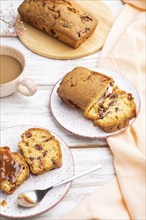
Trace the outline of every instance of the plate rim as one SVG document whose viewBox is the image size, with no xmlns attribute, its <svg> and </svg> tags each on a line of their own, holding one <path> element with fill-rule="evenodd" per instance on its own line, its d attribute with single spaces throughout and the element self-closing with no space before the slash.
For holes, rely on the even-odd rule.
<svg viewBox="0 0 146 220">
<path fill-rule="evenodd" d="M 69 130 L 61 124 L 60 123 L 55 116 L 52 109 L 52 96 L 54 91 L 58 85 L 64 77 L 65 75 L 58 80 L 53 87 L 53 88 L 50 95 L 49 103 L 49 107 L 51 111 L 51 113 L 53 117 L 59 126 L 65 130 L 66 131 L 78 137 L 79 137 L 91 140 L 100 140 L 104 139 L 118 135 L 118 134 L 123 132 L 131 127 L 131 126 L 137 118 L 139 114 L 141 107 L 141 101 L 139 93 L 137 89 L 134 85 L 124 74 L 120 73 L 117 72 L 109 69 L 105 69 L 98 67 L 91 67 L 90 70 L 95 70 L 106 75 L 106 71 L 115 73 L 116 74 L 120 75 L 128 81 L 132 86 L 135 90 L 138 100 L 138 105 L 136 111 L 136 116 L 131 122 L 131 124 L 129 121 L 129 125 L 123 128 L 122 129 L 115 132 L 109 133 L 105 133 L 107 134 L 103 137 L 99 137 L 97 136 L 91 137 L 87 136 L 78 134 L 73 132 Z M 89 67 L 84 67 L 87 68 Z"/>
<path fill-rule="evenodd" d="M 57 205 L 66 195 L 70 189 L 73 181 L 72 180 L 69 184 L 68 182 L 68 188 L 62 197 L 53 205 L 47 209 L 44 210 L 36 214 L 34 214 L 27 216 L 11 216 L 4 214 L 3 215 L 0 211 L 0 216 L 14 219 L 25 219 L 30 218 L 41 215 L 42 214 L 48 211 Z M 32 125 L 24 124 L 22 125 L 16 125 L 1 129 L 0 132 L 0 134 L 5 130 L 16 127 L 23 126 L 33 126 L 47 130 L 51 133 L 55 135 L 57 136 L 55 137 L 59 137 L 59 138 L 65 145 L 69 151 L 72 159 L 73 165 L 73 175 L 75 175 L 75 163 L 73 155 L 71 150 L 66 142 L 59 136 L 54 132 L 45 128 L 41 126 Z M 0 210 L 1 212 L 1 208 Z"/>
</svg>

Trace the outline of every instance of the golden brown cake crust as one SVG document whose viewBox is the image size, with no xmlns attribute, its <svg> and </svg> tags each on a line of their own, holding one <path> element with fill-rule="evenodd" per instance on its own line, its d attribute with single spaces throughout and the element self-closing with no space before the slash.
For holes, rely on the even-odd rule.
<svg viewBox="0 0 146 220">
<path fill-rule="evenodd" d="M 48 171 L 52 169 L 61 167 L 62 165 L 62 154 L 60 145 L 58 141 L 59 140 L 56 140 L 54 136 L 52 136 L 50 132 L 44 129 L 38 128 L 30 128 L 22 134 L 22 140 L 18 145 L 21 150 L 22 150 L 24 157 L 30 168 L 33 174 L 37 175 Z"/>
<path fill-rule="evenodd" d="M 26 0 L 19 6 L 18 11 L 22 19 L 22 20 L 35 27 L 43 31 L 57 39 L 61 41 L 74 48 L 76 48 L 88 38 L 94 31 L 96 27 L 97 23 L 97 19 L 90 14 L 90 13 L 83 9 L 78 4 L 73 1 L 67 0 Z"/>
<path fill-rule="evenodd" d="M 5 146 L 6 147 L 0 147 L 0 188 L 4 191 L 9 194 L 12 194 L 29 176 L 29 170 L 28 166 L 25 161 L 23 157 L 19 153 L 15 152 L 11 152 L 9 147 Z"/>
<path fill-rule="evenodd" d="M 70 72 L 66 74 L 61 83 L 59 88 L 58 88 L 57 92 L 59 96 L 63 101 L 76 107 L 78 107 L 84 110 L 87 108 L 94 99 L 98 99 L 106 93 L 108 85 L 114 80 L 110 77 L 106 76 L 103 74 L 98 73 L 83 67 L 77 67 Z"/>
</svg>

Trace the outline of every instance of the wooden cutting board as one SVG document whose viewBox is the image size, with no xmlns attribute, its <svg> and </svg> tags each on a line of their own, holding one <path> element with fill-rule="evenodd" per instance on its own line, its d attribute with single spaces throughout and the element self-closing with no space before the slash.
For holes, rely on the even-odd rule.
<svg viewBox="0 0 146 220">
<path fill-rule="evenodd" d="M 98 0 L 78 0 L 77 2 L 85 8 L 90 12 L 97 18 L 99 22 L 97 27 L 94 33 L 81 45 L 76 49 L 74 49 L 55 39 L 41 31 L 25 23 L 24 24 L 25 29 L 21 35 L 20 32 L 20 23 L 17 18 L 16 20 L 16 25 L 15 25 L 18 36 L 20 40 L 27 48 L 36 53 L 43 56 L 56 59 L 71 59 L 80 58 L 89 55 L 98 51 L 101 49 L 104 43 L 113 23 L 115 18 L 114 17 L 111 11 L 102 1 Z"/>
</svg>

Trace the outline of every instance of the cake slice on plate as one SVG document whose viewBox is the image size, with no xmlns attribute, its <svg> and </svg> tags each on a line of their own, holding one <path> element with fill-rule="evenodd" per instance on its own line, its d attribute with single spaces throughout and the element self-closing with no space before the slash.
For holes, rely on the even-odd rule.
<svg viewBox="0 0 146 220">
<path fill-rule="evenodd" d="M 62 154 L 60 145 L 58 141 L 59 140 L 56 140 L 54 136 L 52 136 L 50 132 L 44 129 L 40 128 L 30 128 L 21 135 L 22 139 L 22 140 L 18 145 L 20 149 L 21 149 L 25 159 L 29 166 L 32 173 L 36 175 L 38 175 L 56 168 L 58 168 L 62 166 Z"/>
<path fill-rule="evenodd" d="M 11 194 L 26 180 L 29 176 L 29 170 L 28 166 L 25 161 L 23 157 L 19 153 L 15 152 L 11 152 L 9 147 L 5 146 L 4 147 L 0 147 L 0 188 L 4 191 L 9 194 Z"/>
<path fill-rule="evenodd" d="M 94 123 L 105 131 L 108 132 L 114 132 L 123 128 L 129 125 L 129 121 L 136 116 L 136 105 L 131 93 L 125 93 L 127 92 L 121 90 L 117 87 L 115 87 L 112 92 L 107 95 L 102 101 L 95 104 L 89 112 L 87 116 L 89 118 L 94 121 Z"/>
</svg>

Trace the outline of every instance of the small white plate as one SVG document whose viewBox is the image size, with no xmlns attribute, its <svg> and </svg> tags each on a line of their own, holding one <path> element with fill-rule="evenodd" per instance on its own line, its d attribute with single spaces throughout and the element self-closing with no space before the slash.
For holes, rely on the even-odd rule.
<svg viewBox="0 0 146 220">
<path fill-rule="evenodd" d="M 94 126 L 92 121 L 84 118 L 83 116 L 83 112 L 79 109 L 73 108 L 68 105 L 62 101 L 59 97 L 57 93 L 57 90 L 60 85 L 61 80 L 63 79 L 60 79 L 55 86 L 52 91 L 52 92 L 50 100 L 50 106 L 52 114 L 61 127 L 70 132 L 73 134 L 86 138 L 96 139 L 100 139 L 108 137 L 116 134 L 123 131 L 124 130 L 128 127 L 134 122 L 135 118 L 134 118 L 130 121 L 129 126 L 126 127 L 118 131 L 111 133 L 107 133 L 96 126 Z M 92 68 L 92 70 L 99 72 L 112 77 L 119 88 L 127 92 L 132 94 L 135 100 L 137 108 L 136 110 L 138 115 L 140 108 L 140 100 L 138 92 L 128 79 L 124 76 L 118 73 L 111 71 L 98 68 Z"/>
<path fill-rule="evenodd" d="M 71 183 L 66 184 L 50 191 L 46 195 L 40 204 L 39 203 L 36 207 L 30 208 L 24 208 L 18 205 L 17 200 L 18 193 L 28 190 L 39 188 L 46 188 L 53 184 L 57 183 L 66 179 L 74 175 L 74 161 L 71 152 L 65 143 L 62 139 L 52 132 L 50 131 L 60 143 L 62 152 L 63 160 L 63 164 L 61 168 L 52 170 L 52 171 L 36 176 L 34 175 L 30 175 L 30 177 L 11 195 L 6 194 L 1 191 L 0 194 L 0 203 L 2 200 L 6 200 L 7 204 L 6 206 L 0 206 L 0 214 L 1 216 L 5 216 L 11 218 L 16 218 L 20 219 L 22 218 L 26 218 L 38 215 L 45 212 L 56 205 L 56 204 L 60 202 L 63 197 L 65 196 L 69 189 L 71 185 Z M 12 152 L 19 152 L 18 143 L 21 139 L 20 137 L 23 132 L 28 129 L 32 127 L 39 127 L 37 126 L 24 125 L 20 126 L 17 126 L 2 130 L 1 133 L 1 146 L 9 146 Z"/>
</svg>

